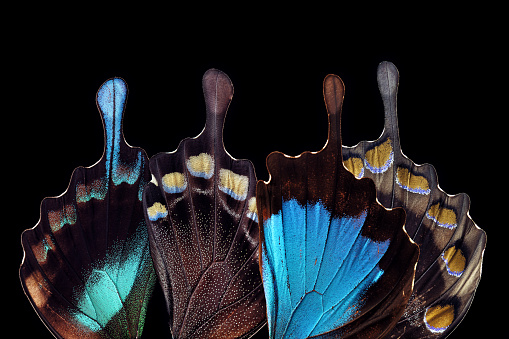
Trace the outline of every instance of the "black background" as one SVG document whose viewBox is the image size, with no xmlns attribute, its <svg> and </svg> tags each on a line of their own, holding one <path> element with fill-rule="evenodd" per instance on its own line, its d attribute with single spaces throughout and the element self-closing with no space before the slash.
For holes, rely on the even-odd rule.
<svg viewBox="0 0 509 339">
<path fill-rule="evenodd" d="M 2 96 L 3 182 L 5 223 L 3 280 L 9 284 L 2 291 L 9 319 L 2 321 L 22 338 L 52 338 L 24 296 L 17 273 L 23 256 L 20 240 L 21 231 L 38 223 L 40 203 L 44 197 L 58 195 L 65 191 L 74 167 L 93 165 L 102 155 L 103 144 L 102 125 L 95 104 L 95 94 L 102 82 L 115 75 L 127 80 L 129 92 L 124 122 L 125 138 L 130 145 L 143 147 L 149 155 L 175 150 L 181 139 L 198 135 L 204 126 L 205 118 L 200 77 L 211 67 L 220 69 L 229 75 L 236 88 L 223 131 L 225 148 L 233 157 L 251 159 L 259 179 L 269 180 L 264 158 L 275 149 L 290 155 L 322 149 L 327 137 L 327 119 L 322 96 L 322 80 L 328 73 L 335 73 L 343 79 L 346 89 L 342 123 L 343 143 L 351 146 L 360 141 L 377 139 L 383 129 L 383 111 L 376 80 L 377 64 L 384 60 L 392 61 L 399 69 L 398 117 L 403 152 L 417 164 L 430 163 L 437 169 L 440 186 L 449 194 L 465 192 L 471 197 L 470 216 L 488 235 L 482 278 L 471 310 L 450 338 L 461 338 L 482 330 L 504 326 L 496 315 L 506 304 L 504 278 L 506 257 L 503 253 L 507 224 L 505 203 L 507 194 L 506 117 L 507 75 L 502 54 L 505 48 L 499 26 L 492 20 L 479 25 L 484 14 L 473 10 L 452 21 L 449 16 L 428 16 L 413 25 L 368 25 L 369 19 L 348 24 L 321 18 L 331 24 L 327 26 L 302 18 L 287 22 L 260 16 L 241 25 L 229 21 L 233 14 L 198 28 L 194 17 L 175 23 L 178 12 L 167 18 L 151 20 L 144 14 L 75 20 L 74 16 L 45 15 L 35 12 L 12 23 L 2 42 L 4 85 Z M 169 338 L 161 292 L 157 289 L 148 312 L 143 338 Z M 255 338 L 266 338 L 266 327 Z"/>
</svg>

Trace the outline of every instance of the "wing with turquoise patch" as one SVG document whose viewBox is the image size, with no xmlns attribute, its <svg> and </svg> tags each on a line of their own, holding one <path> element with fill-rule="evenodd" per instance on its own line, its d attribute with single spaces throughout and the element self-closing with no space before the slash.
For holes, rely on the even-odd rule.
<svg viewBox="0 0 509 339">
<path fill-rule="evenodd" d="M 143 328 L 147 306 L 156 278 L 151 259 L 142 199 L 143 188 L 150 179 L 147 156 L 142 149 L 130 147 L 124 140 L 122 129 L 122 119 L 127 93 L 127 86 L 121 78 L 112 78 L 104 83 L 98 91 L 96 100 L 104 126 L 105 149 L 102 158 L 94 165 L 88 168 L 80 167 L 75 169 L 66 192 L 57 197 L 44 199 L 41 205 L 40 220 L 34 228 L 25 231 L 22 236 L 24 258 L 20 268 L 20 277 L 23 288 L 34 309 L 50 331 L 58 338 L 136 338 L 140 336 Z"/>
<path fill-rule="evenodd" d="M 200 136 L 183 140 L 175 152 L 159 154 L 150 159 L 150 169 L 153 176 L 144 193 L 144 204 L 154 265 L 166 299 L 172 334 L 174 338 L 248 338 L 266 323 L 263 288 L 258 266 L 258 243 L 259 235 L 255 193 L 256 179 L 252 163 L 247 160 L 235 160 L 225 151 L 222 140 L 222 132 L 225 116 L 233 94 L 233 87 L 227 75 L 220 71 L 212 69 L 203 75 L 203 87 L 206 105 L 206 125 Z"/>
<path fill-rule="evenodd" d="M 388 208 L 403 207 L 406 211 L 406 230 L 410 236 L 420 247 L 420 256 L 417 265 L 414 290 L 403 316 L 389 336 L 390 338 L 445 337 L 456 327 L 465 315 L 473 299 L 474 293 L 480 279 L 483 254 L 486 241 L 486 234 L 474 224 L 468 213 L 470 202 L 467 194 L 449 195 L 439 188 L 436 171 L 431 164 L 416 165 L 401 152 L 396 111 L 396 97 L 399 78 L 398 71 L 392 63 L 384 62 L 378 66 L 378 82 L 385 110 L 385 128 L 379 139 L 369 142 L 363 141 L 354 147 L 343 147 L 344 166 L 359 178 L 366 177 L 374 180 L 377 190 L 377 197 L 381 204 Z"/>
<path fill-rule="evenodd" d="M 270 174 L 269 182 L 259 181 L 257 185 L 258 215 L 261 227 L 260 244 L 261 270 L 267 304 L 267 315 L 270 338 L 348 338 L 352 337 L 377 338 L 387 333 L 394 326 L 404 310 L 412 290 L 418 248 L 403 230 L 405 215 L 404 209 L 387 210 L 376 201 L 376 193 L 373 181 L 369 179 L 358 180 L 343 167 L 341 151 L 340 118 L 344 89 L 341 79 L 333 74 L 324 79 L 324 96 L 329 118 L 329 137 L 326 145 L 320 152 L 305 152 L 297 157 L 290 157 L 278 152 L 271 153 L 267 158 L 267 167 Z"/>
</svg>

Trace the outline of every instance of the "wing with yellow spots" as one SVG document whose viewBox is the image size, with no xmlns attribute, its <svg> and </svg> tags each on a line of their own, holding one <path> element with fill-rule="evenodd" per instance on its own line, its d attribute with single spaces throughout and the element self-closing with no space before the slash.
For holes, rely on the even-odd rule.
<svg viewBox="0 0 509 339">
<path fill-rule="evenodd" d="M 433 166 L 428 164 L 416 165 L 402 153 L 400 145 L 396 111 L 396 97 L 399 78 L 397 69 L 392 63 L 384 62 L 378 66 L 378 82 L 385 110 L 385 128 L 379 139 L 369 142 L 364 140 L 354 147 L 343 147 L 344 166 L 358 178 L 364 177 L 371 178 L 376 184 L 378 201 L 387 208 L 402 207 L 406 210 L 406 230 L 410 236 L 420 247 L 420 257 L 417 265 L 414 291 L 403 315 L 389 337 L 393 338 L 406 337 L 411 338 L 429 336 L 445 337 L 456 327 L 465 315 L 471 303 L 481 275 L 482 259 L 486 241 L 486 233 L 477 227 L 468 214 L 470 201 L 466 194 L 448 195 L 438 187 L 437 175 Z"/>
<path fill-rule="evenodd" d="M 147 305 L 156 280 L 151 258 L 142 202 L 143 188 L 150 179 L 147 157 L 143 149 L 130 147 L 123 138 L 122 119 L 127 93 L 127 86 L 121 78 L 113 78 L 103 83 L 97 94 L 97 103 L 103 121 L 105 144 L 103 156 L 95 165 L 87 168 L 79 167 L 73 173 L 68 189 L 59 197 L 43 199 L 40 220 L 34 228 L 24 231 L 22 238 L 24 257 L 20 270 L 20 277 L 23 288 L 38 315 L 56 338 L 137 338 L 141 335 L 144 324 Z"/>
<path fill-rule="evenodd" d="M 235 160 L 225 151 L 222 140 L 222 132 L 225 116 L 233 94 L 233 87 L 227 75 L 220 71 L 211 69 L 203 76 L 203 87 L 206 104 L 206 125 L 200 136 L 183 140 L 175 152 L 159 154 L 150 159 L 150 167 L 153 177 L 144 194 L 144 204 L 153 260 L 166 299 L 173 338 L 248 338 L 265 324 L 265 303 L 258 265 L 258 220 L 255 193 L 256 179 L 253 166 L 249 160 Z"/>
</svg>

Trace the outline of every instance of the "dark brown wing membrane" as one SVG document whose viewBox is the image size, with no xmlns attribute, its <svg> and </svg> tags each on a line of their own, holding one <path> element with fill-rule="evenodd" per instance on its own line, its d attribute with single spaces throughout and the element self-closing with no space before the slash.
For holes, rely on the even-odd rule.
<svg viewBox="0 0 509 339">
<path fill-rule="evenodd" d="M 235 160 L 225 151 L 222 140 L 222 132 L 225 115 L 233 94 L 233 87 L 227 75 L 220 71 L 211 69 L 202 77 L 207 113 L 206 127 L 197 138 L 183 140 L 175 152 L 158 154 L 149 161 L 153 179 L 144 192 L 144 204 L 154 264 L 167 301 L 171 330 L 174 338 L 239 338 L 249 337 L 265 324 L 265 304 L 262 284 L 258 268 L 258 221 L 255 196 L 256 177 L 252 164 L 247 160 Z"/>
<path fill-rule="evenodd" d="M 476 226 L 468 214 L 470 201 L 467 194 L 449 195 L 440 189 L 434 167 L 428 164 L 416 165 L 401 152 L 396 111 L 396 99 L 399 76 L 396 68 L 392 63 L 384 62 L 378 66 L 378 82 L 385 110 L 385 128 L 379 139 L 369 142 L 363 141 L 354 147 L 343 147 L 344 166 L 358 177 L 366 177 L 374 180 L 377 190 L 377 198 L 386 208 L 403 207 L 407 213 L 405 228 L 410 236 L 420 246 L 420 255 L 417 266 L 414 291 L 405 312 L 389 337 L 393 338 L 436 337 L 445 337 L 458 325 L 468 310 L 481 275 L 482 258 L 486 241 L 485 232 Z"/>
</svg>

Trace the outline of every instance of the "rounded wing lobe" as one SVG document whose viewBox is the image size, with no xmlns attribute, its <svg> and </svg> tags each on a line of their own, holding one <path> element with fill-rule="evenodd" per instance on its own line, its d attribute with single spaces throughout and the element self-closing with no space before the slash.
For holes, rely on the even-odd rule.
<svg viewBox="0 0 509 339">
<path fill-rule="evenodd" d="M 235 160 L 225 152 L 222 140 L 223 123 L 233 92 L 231 81 L 223 72 L 211 69 L 203 76 L 203 86 L 207 115 L 205 128 L 197 138 L 183 140 L 175 152 L 158 154 L 149 161 L 153 179 L 144 192 L 144 205 L 149 232 L 152 255 L 157 273 L 164 292 L 170 317 L 171 330 L 174 338 L 238 338 L 249 337 L 265 324 L 265 303 L 262 284 L 258 268 L 258 220 L 255 196 L 256 178 L 252 163 L 247 160 Z"/>
<path fill-rule="evenodd" d="M 375 185 L 368 179 L 358 180 L 343 167 L 341 152 L 340 119 L 344 88 L 341 79 L 333 74 L 324 79 L 324 96 L 329 118 L 329 136 L 326 146 L 317 153 L 306 152 L 296 157 L 290 157 L 278 152 L 271 153 L 266 160 L 270 176 L 270 182 L 259 181 L 257 185 L 258 214 L 261 226 L 261 270 L 267 304 L 269 332 L 271 338 L 340 337 L 376 338 L 388 332 L 400 317 L 411 293 L 418 250 L 403 229 L 405 214 L 403 209 L 387 210 L 376 201 Z"/>
</svg>

